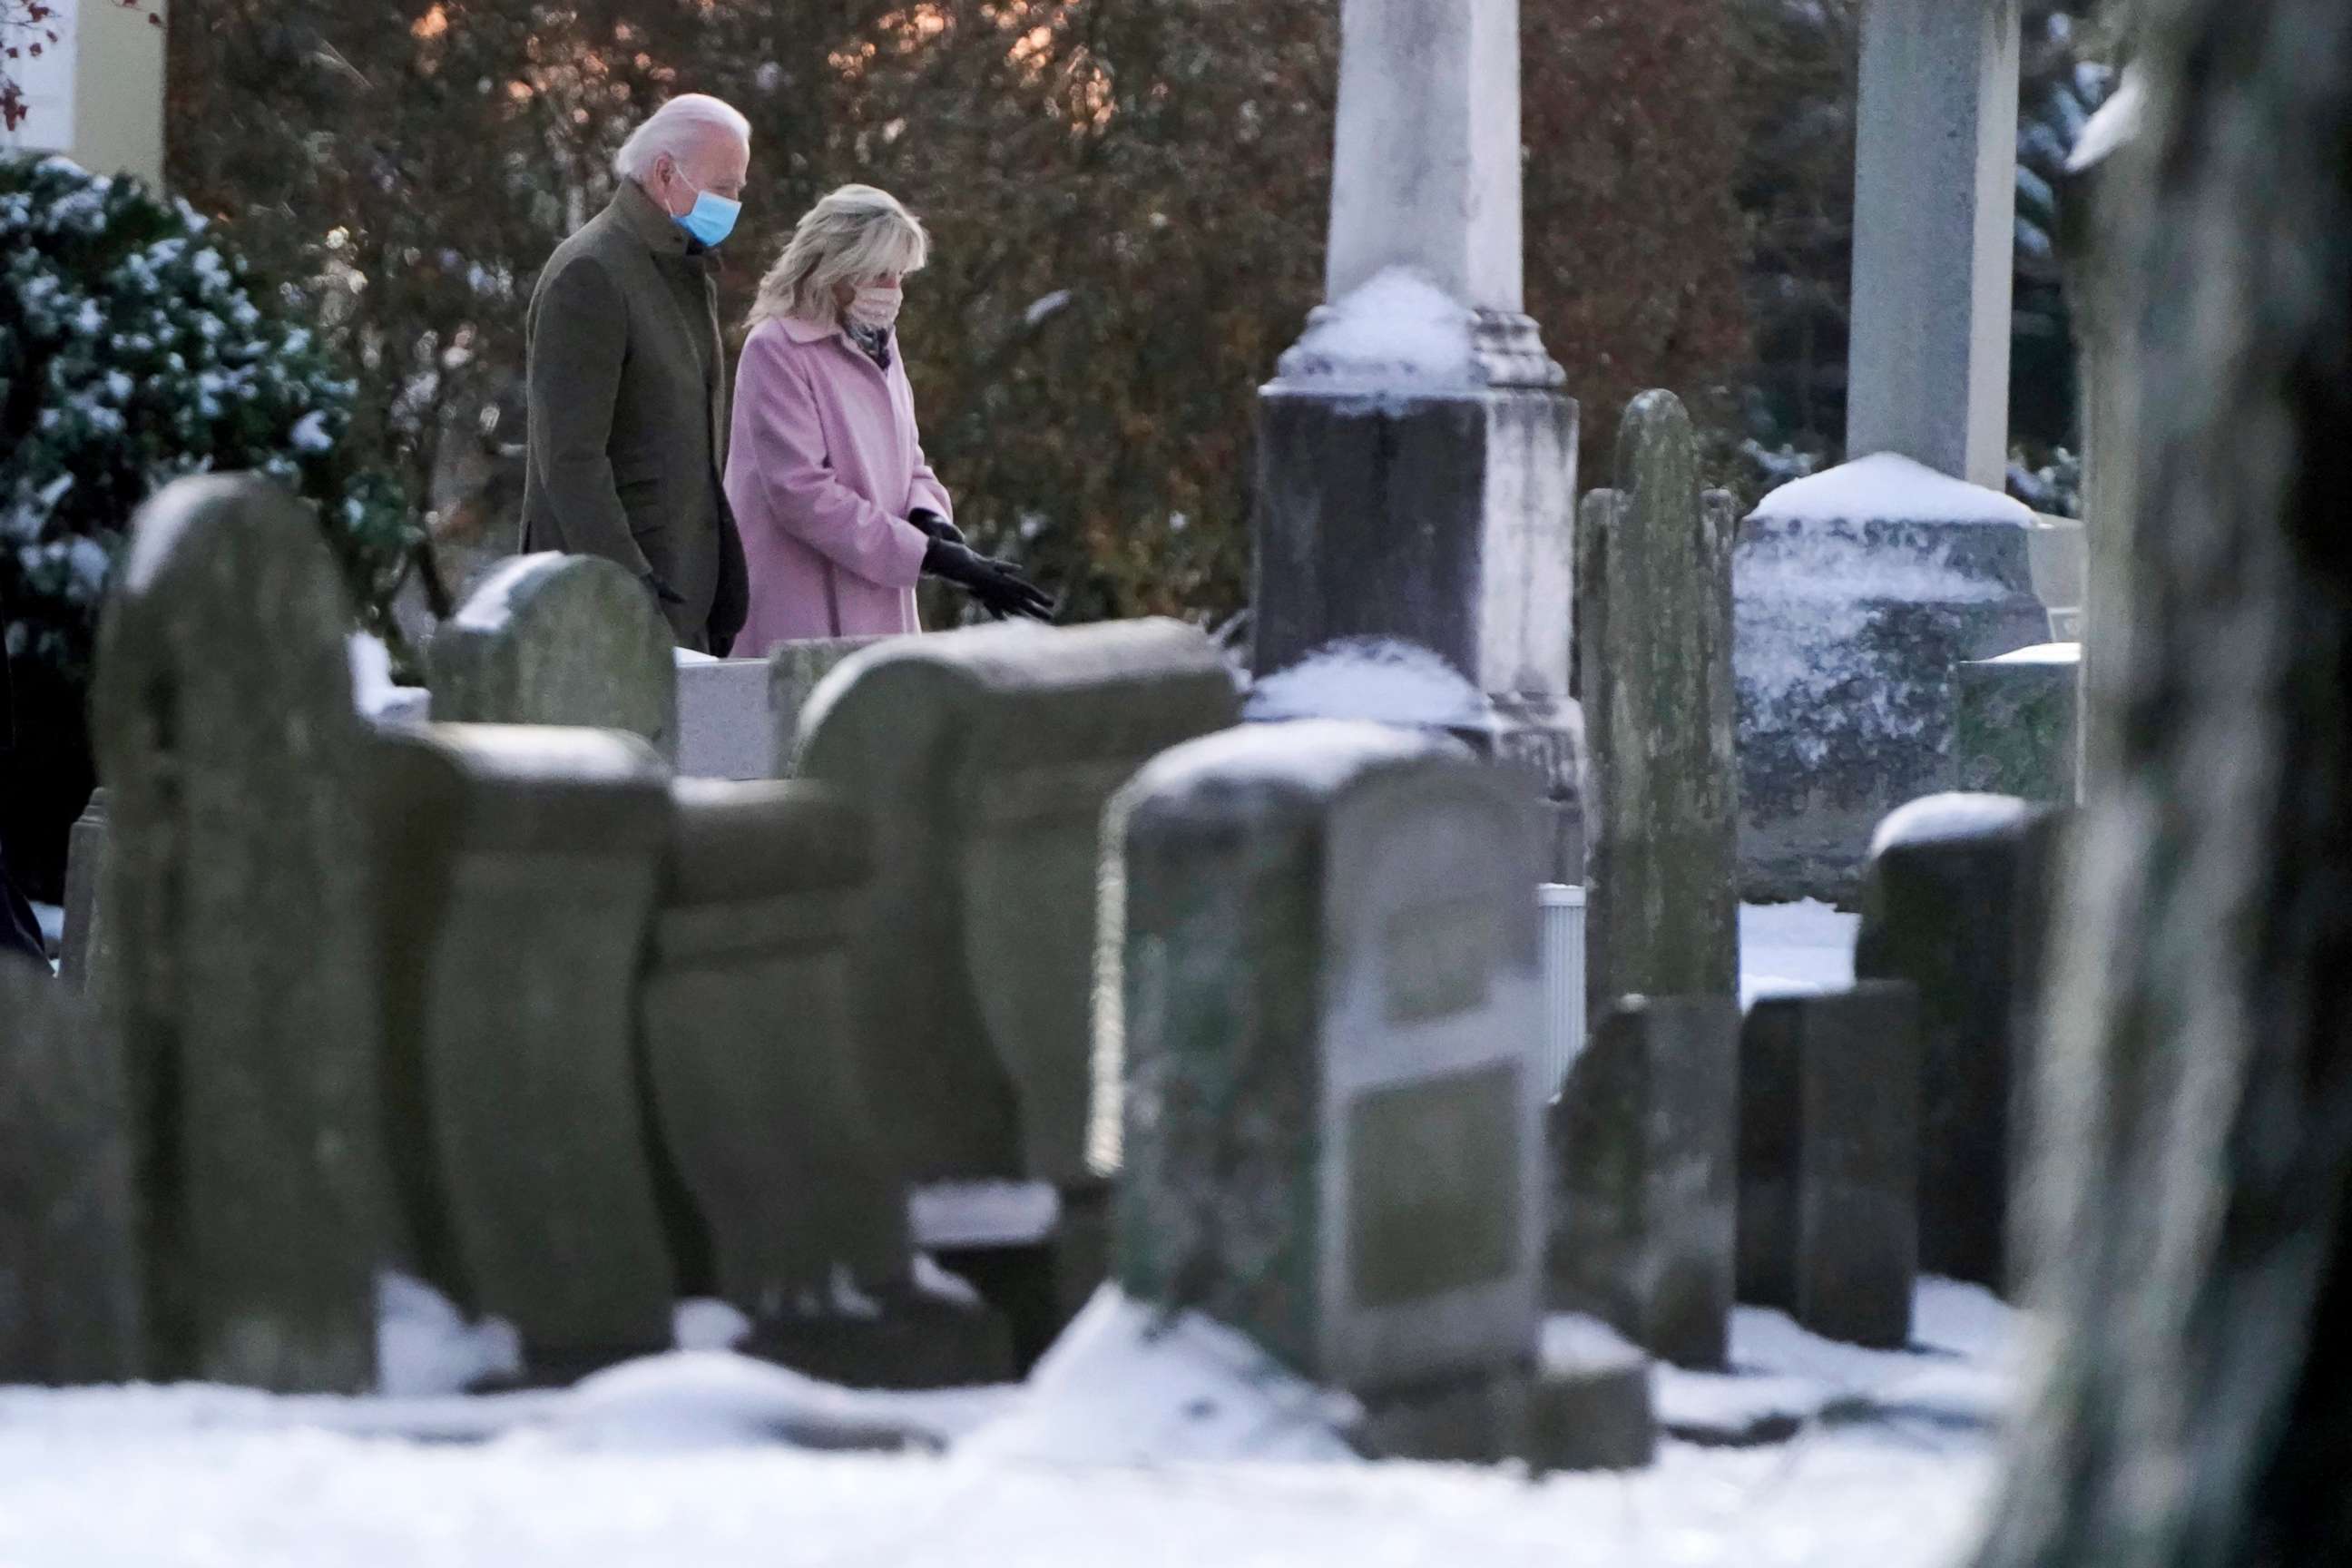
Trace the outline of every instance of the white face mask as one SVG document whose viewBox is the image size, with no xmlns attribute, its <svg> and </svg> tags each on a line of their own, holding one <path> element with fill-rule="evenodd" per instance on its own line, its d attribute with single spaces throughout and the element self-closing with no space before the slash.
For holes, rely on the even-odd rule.
<svg viewBox="0 0 2352 1568">
<path fill-rule="evenodd" d="M 893 327 L 899 313 L 903 299 L 902 288 L 896 286 L 874 285 L 858 289 L 845 312 L 847 320 L 854 324 L 870 331 L 887 331 Z"/>
</svg>

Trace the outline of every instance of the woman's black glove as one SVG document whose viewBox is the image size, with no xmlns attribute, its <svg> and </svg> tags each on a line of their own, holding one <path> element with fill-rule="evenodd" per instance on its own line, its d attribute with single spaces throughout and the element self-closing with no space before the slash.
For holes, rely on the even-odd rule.
<svg viewBox="0 0 2352 1568">
<path fill-rule="evenodd" d="M 907 520 L 930 541 L 968 546 L 968 539 L 953 523 L 937 511 L 924 507 L 911 510 Z"/>
<path fill-rule="evenodd" d="M 1042 621 L 1050 620 L 1055 607 L 1053 601 L 1007 563 L 982 555 L 961 543 L 934 539 L 928 547 L 922 571 L 962 587 L 990 613 L 1000 617 L 1017 615 Z"/>
</svg>

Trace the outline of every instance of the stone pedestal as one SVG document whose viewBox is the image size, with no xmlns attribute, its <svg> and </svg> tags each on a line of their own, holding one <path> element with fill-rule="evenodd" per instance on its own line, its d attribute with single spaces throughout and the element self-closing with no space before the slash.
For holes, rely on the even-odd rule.
<svg viewBox="0 0 2352 1568">
<path fill-rule="evenodd" d="M 1952 687 L 1958 667 L 2047 641 L 2047 613 L 2032 591 L 2026 508 L 1993 492 L 1958 484 L 1901 458 L 1881 456 L 1776 490 L 1742 525 L 1734 562 L 1739 727 L 1742 894 L 1748 901 L 1855 898 L 1873 829 L 1901 803 L 1948 788 L 1953 768 Z"/>
</svg>

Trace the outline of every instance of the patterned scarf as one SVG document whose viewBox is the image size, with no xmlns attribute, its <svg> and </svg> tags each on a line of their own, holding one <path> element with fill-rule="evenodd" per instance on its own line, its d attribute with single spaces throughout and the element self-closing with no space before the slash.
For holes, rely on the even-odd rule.
<svg viewBox="0 0 2352 1568">
<path fill-rule="evenodd" d="M 884 372 L 887 373 L 891 364 L 891 331 L 889 328 L 870 329 L 845 321 L 844 328 L 854 343 Z"/>
</svg>

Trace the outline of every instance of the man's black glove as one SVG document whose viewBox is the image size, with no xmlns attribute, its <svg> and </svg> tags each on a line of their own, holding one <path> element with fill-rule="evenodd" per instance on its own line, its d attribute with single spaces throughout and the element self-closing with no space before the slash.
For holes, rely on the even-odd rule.
<svg viewBox="0 0 2352 1568">
<path fill-rule="evenodd" d="M 968 545 L 967 538 L 953 523 L 935 510 L 924 508 L 911 510 L 907 520 L 931 541 L 959 545 Z"/>
<path fill-rule="evenodd" d="M 676 593 L 657 574 L 648 571 L 642 580 L 660 604 L 667 605 L 682 605 L 686 602 L 682 595 Z"/>
<path fill-rule="evenodd" d="M 963 587 L 989 612 L 996 616 L 1021 616 L 1042 621 L 1050 620 L 1055 609 L 1054 602 L 1007 563 L 981 555 L 961 543 L 935 540 L 928 546 L 922 571 Z"/>
</svg>

